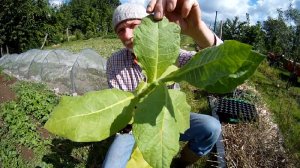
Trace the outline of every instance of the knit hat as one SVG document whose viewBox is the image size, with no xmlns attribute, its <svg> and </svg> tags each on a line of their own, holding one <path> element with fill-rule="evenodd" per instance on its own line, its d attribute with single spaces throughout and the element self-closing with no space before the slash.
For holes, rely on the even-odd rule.
<svg viewBox="0 0 300 168">
<path fill-rule="evenodd" d="M 113 26 L 114 30 L 115 30 L 118 24 L 126 20 L 133 19 L 141 19 L 149 14 L 146 13 L 146 10 L 142 5 L 136 4 L 125 3 L 117 7 L 114 12 L 113 17 L 112 23 L 113 21 Z"/>
</svg>

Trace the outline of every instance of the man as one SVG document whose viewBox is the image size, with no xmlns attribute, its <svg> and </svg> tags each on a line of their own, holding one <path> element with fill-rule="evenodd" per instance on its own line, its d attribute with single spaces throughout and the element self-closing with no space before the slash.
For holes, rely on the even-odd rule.
<svg viewBox="0 0 300 168">
<path fill-rule="evenodd" d="M 140 82 L 145 79 L 141 69 L 137 63 L 133 51 L 133 30 L 141 23 L 141 19 L 147 15 L 145 7 L 135 4 L 123 4 L 116 9 L 113 16 L 113 25 L 115 31 L 125 47 L 111 56 L 107 62 L 107 73 L 108 83 L 110 88 L 117 88 L 126 91 L 134 91 Z M 183 33 L 192 37 L 202 49 L 211 46 L 220 44 L 222 41 L 214 35 L 201 19 L 201 12 L 197 0 L 151 0 L 147 8 L 147 12 L 154 14 L 154 18 L 158 20 L 165 16 L 170 20 L 180 25 Z M 221 127 L 219 121 L 210 116 L 201 114 L 191 113 L 190 118 L 190 127 L 184 134 L 180 135 L 180 141 L 188 141 L 188 144 L 181 152 L 180 164 L 184 166 L 191 164 L 197 160 L 201 156 L 209 153 L 219 136 L 221 131 Z M 117 134 L 113 142 L 108 151 L 105 159 L 103 165 L 104 168 L 125 168 L 130 157 L 135 143 L 134 138 L 130 131 L 130 126 L 129 126 Z M 180 67 L 184 65 L 195 53 L 181 50 L 176 64 Z"/>
</svg>

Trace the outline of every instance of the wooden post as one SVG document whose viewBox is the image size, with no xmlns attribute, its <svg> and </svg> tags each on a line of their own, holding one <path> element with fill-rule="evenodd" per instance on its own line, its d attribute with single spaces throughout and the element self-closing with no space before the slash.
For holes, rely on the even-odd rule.
<svg viewBox="0 0 300 168">
<path fill-rule="evenodd" d="M 7 44 L 6 47 L 6 54 L 9 54 L 9 50 Z"/>
<path fill-rule="evenodd" d="M 216 11 L 214 25 L 214 33 L 216 33 L 216 25 L 217 19 L 218 11 Z"/>
<path fill-rule="evenodd" d="M 66 30 L 67 40 L 69 43 L 69 29 L 67 28 Z"/>
<path fill-rule="evenodd" d="M 41 48 L 42 50 L 44 46 L 48 36 L 48 33 L 46 33 L 43 44 L 42 44 Z"/>
<path fill-rule="evenodd" d="M 1 44 L 0 51 L 1 49 L 0 54 L 1 54 L 0 57 L 0 59 L 3 55 L 3 49 Z"/>
<path fill-rule="evenodd" d="M 219 38 L 222 39 L 222 33 L 223 21 L 221 19 L 220 26 L 220 31 Z"/>
</svg>

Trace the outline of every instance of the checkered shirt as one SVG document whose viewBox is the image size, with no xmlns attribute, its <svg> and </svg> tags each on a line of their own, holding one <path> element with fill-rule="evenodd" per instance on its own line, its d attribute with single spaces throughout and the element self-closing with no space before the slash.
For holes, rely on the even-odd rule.
<svg viewBox="0 0 300 168">
<path fill-rule="evenodd" d="M 108 59 L 107 64 L 107 69 L 106 71 L 109 88 L 115 88 L 120 89 L 126 91 L 134 91 L 138 85 L 142 80 L 145 80 L 145 76 L 142 74 L 142 70 L 141 68 L 134 60 L 135 57 L 131 51 L 125 48 L 124 48 L 115 53 Z M 192 51 L 180 50 L 180 53 L 176 63 L 178 67 L 181 67 L 188 62 L 191 58 L 196 52 Z"/>
</svg>

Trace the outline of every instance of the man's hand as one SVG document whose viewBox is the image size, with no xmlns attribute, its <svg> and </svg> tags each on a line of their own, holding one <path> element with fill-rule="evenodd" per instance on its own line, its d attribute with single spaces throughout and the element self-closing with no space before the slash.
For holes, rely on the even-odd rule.
<svg viewBox="0 0 300 168">
<path fill-rule="evenodd" d="M 199 27 L 201 23 L 201 13 L 199 5 L 197 1 L 198 0 L 151 0 L 148 6 L 147 7 L 147 12 L 151 13 L 154 12 L 154 18 L 158 20 L 162 19 L 164 15 L 165 16 L 171 21 L 176 23 L 179 24 L 182 29 L 183 34 L 192 35 L 191 28 L 197 26 Z"/>
<path fill-rule="evenodd" d="M 196 0 L 151 0 L 147 8 L 147 13 L 154 13 L 154 18 L 158 20 L 162 19 L 164 15 L 171 21 L 176 23 L 181 26 L 182 33 L 191 36 L 199 44 L 201 48 L 205 48 L 214 44 L 214 35 L 205 24 L 201 19 L 201 12 L 199 4 Z"/>
</svg>

